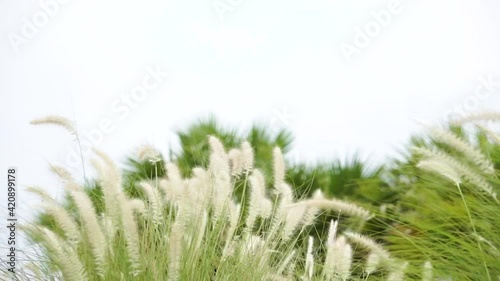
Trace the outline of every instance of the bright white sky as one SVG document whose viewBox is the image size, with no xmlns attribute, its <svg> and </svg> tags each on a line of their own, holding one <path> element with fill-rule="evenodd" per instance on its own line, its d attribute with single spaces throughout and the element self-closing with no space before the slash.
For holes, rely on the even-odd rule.
<svg viewBox="0 0 500 281">
<path fill-rule="evenodd" d="M 245 129 L 255 120 L 274 127 L 286 126 L 295 133 L 296 139 L 293 159 L 307 161 L 344 157 L 358 151 L 366 158 L 378 161 L 395 152 L 418 128 L 415 120 L 439 121 L 443 112 L 472 99 L 482 77 L 494 76 L 500 82 L 500 2 L 493 0 L 419 0 L 401 0 L 398 11 L 378 34 L 348 62 L 340 47 L 342 42 L 354 45 L 355 30 L 373 23 L 372 11 L 387 10 L 390 0 L 357 1 L 337 0 L 318 0 L 310 1 L 220 0 L 220 3 L 237 2 L 241 4 L 225 14 L 222 22 L 210 0 L 78 1 L 65 0 L 32 38 L 20 37 L 27 24 L 23 19 L 43 21 L 43 10 L 38 1 L 16 1 L 0 0 L 0 154 L 0 175 L 10 166 L 19 167 L 19 184 L 43 186 L 59 195 L 61 188 L 48 171 L 48 163 L 59 163 L 76 173 L 80 172 L 65 161 L 68 147 L 73 147 L 72 137 L 59 128 L 30 126 L 29 120 L 51 114 L 63 115 L 75 120 L 82 131 L 99 128 L 99 122 L 107 118 L 113 125 L 114 131 L 105 135 L 98 146 L 119 161 L 137 145 L 147 142 L 165 151 L 176 142 L 172 131 L 213 112 L 226 124 Z M 124 117 L 112 109 L 123 95 L 128 96 L 149 75 L 146 69 L 157 67 L 172 74 Z M 490 95 L 479 100 L 477 108 L 500 108 L 500 85 L 496 85 Z M 29 195 L 22 193 L 21 213 L 29 209 Z M 18 39 L 18 53 L 12 43 L 13 37 Z M 282 113 L 288 113 L 292 117 L 283 121 Z"/>
</svg>

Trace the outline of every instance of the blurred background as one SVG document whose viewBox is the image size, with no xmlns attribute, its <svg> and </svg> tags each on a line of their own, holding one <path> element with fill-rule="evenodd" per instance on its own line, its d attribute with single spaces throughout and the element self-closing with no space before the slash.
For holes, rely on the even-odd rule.
<svg viewBox="0 0 500 281">
<path fill-rule="evenodd" d="M 256 122 L 272 130 L 290 130 L 296 138 L 287 157 L 290 161 L 309 162 L 348 158 L 356 153 L 375 163 L 394 155 L 420 127 L 419 123 L 440 123 L 448 116 L 488 109 L 500 109 L 500 36 L 498 32 L 500 4 L 495 0 L 391 1 L 265 1 L 259 0 L 155 1 L 78 1 L 66 0 L 16 1 L 0 0 L 0 166 L 3 171 L 12 166 L 19 168 L 19 185 L 42 185 L 56 195 L 62 189 L 48 169 L 48 163 L 58 163 L 76 174 L 82 171 L 74 156 L 78 151 L 73 136 L 56 127 L 36 127 L 29 124 L 31 120 L 48 115 L 61 115 L 73 120 L 81 133 L 83 145 L 91 144 L 110 154 L 119 164 L 139 145 L 149 143 L 165 153 L 180 146 L 176 131 L 212 114 L 224 125 L 244 131 Z M 21 192 L 20 214 L 28 217 L 30 197 Z"/>
</svg>

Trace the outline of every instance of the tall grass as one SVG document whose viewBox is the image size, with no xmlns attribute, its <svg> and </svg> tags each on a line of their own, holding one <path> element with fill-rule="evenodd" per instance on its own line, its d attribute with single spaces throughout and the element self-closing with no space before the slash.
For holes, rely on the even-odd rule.
<svg viewBox="0 0 500 281">
<path fill-rule="evenodd" d="M 34 280 L 390 280 L 500 280 L 500 219 L 497 195 L 499 189 L 500 147 L 498 133 L 478 124 L 474 140 L 460 128 L 429 128 L 428 137 L 416 142 L 406 162 L 399 163 L 383 186 L 399 192 L 399 200 L 374 219 L 373 212 L 350 202 L 326 197 L 319 189 L 309 198 L 296 198 L 294 187 L 285 181 L 286 170 L 282 152 L 277 146 L 271 153 L 271 163 L 256 162 L 254 150 L 248 142 L 227 150 L 216 137 L 207 137 L 206 143 L 210 148 L 208 158 L 195 161 L 208 164 L 194 168 L 188 174 L 174 163 L 163 164 L 161 155 L 151 147 L 142 147 L 137 156 L 149 162 L 155 172 L 150 178 L 135 182 L 125 182 L 121 171 L 105 153 L 95 150 L 90 162 L 97 175 L 97 189 L 88 190 L 62 167 L 51 165 L 51 171 L 59 178 L 68 200 L 59 202 L 40 188 L 28 188 L 43 201 L 37 208 L 47 220 L 22 227 L 32 243 L 41 252 L 14 277 L 0 268 L 3 279 Z M 329 221 L 326 235 L 314 235 L 316 219 L 326 211 L 337 213 L 337 219 Z M 62 117 L 49 116 L 33 123 L 59 125 L 73 134 L 78 134 L 70 122 Z M 380 233 L 360 234 L 373 221 L 377 224 L 393 221 Z M 125 192 L 131 183 L 142 194 L 138 198 Z M 255 163 L 272 168 L 272 181 Z M 479 122 L 481 115 L 469 117 L 461 122 Z M 497 120 L 494 114 L 487 114 L 487 120 Z M 95 200 L 92 192 L 98 192 L 101 200 Z"/>
<path fill-rule="evenodd" d="M 434 276 L 446 280 L 500 280 L 500 205 L 496 194 L 500 191 L 500 182 L 497 171 L 500 167 L 500 144 L 497 133 L 492 130 L 497 124 L 480 119 L 482 115 L 475 115 L 455 122 L 466 127 L 457 127 L 453 125 L 449 128 L 429 127 L 427 136 L 415 142 L 407 163 L 397 166 L 398 176 L 394 181 L 404 192 L 398 203 L 395 213 L 391 218 L 400 226 L 391 230 L 386 237 L 389 249 L 397 256 L 402 256 L 415 265 L 409 269 L 409 276 L 417 278 L 422 274 L 418 266 L 428 260 L 432 261 Z M 495 121 L 494 114 L 489 113 L 485 118 Z"/>
<path fill-rule="evenodd" d="M 40 189 L 30 189 L 40 196 L 44 203 L 41 209 L 51 216 L 55 224 L 52 228 L 41 224 L 27 225 L 22 227 L 34 244 L 40 246 L 46 259 L 34 261 L 28 266 L 39 269 L 29 274 L 36 274 L 38 280 L 296 280 L 348 280 L 364 266 L 363 251 L 354 256 L 357 243 L 366 246 L 366 252 L 381 258 L 389 266 L 392 258 L 385 252 L 381 255 L 380 246 L 369 239 L 355 233 L 337 234 L 338 221 L 332 222 L 328 237 L 317 242 L 310 236 L 308 246 L 299 243 L 301 235 L 307 234 L 321 210 L 329 210 L 353 217 L 362 225 L 373 216 L 370 212 L 352 203 L 326 198 L 318 191 L 312 198 L 297 200 L 291 186 L 285 182 L 285 165 L 280 148 L 273 150 L 273 186 L 267 187 L 261 170 L 254 167 L 254 153 L 248 142 L 227 152 L 217 137 L 209 137 L 210 154 L 208 167 L 195 167 L 190 178 L 183 178 L 179 169 L 174 163 L 167 163 L 167 176 L 143 181 L 138 184 L 146 199 L 131 198 L 123 192 L 121 170 L 103 153 L 96 149 L 91 163 L 97 173 L 104 200 L 104 206 L 96 206 L 86 190 L 62 167 L 52 165 L 51 170 L 58 176 L 73 208 L 67 208 L 67 202 L 58 202 Z M 139 154 L 155 164 L 159 156 L 151 151 L 143 151 Z M 243 182 L 242 196 L 236 196 L 236 182 Z M 16 275 L 19 280 L 33 279 L 28 276 Z M 60 119 L 51 118 L 49 122 L 36 123 L 53 123 Z M 319 249 L 323 249 L 325 256 L 317 255 Z"/>
</svg>

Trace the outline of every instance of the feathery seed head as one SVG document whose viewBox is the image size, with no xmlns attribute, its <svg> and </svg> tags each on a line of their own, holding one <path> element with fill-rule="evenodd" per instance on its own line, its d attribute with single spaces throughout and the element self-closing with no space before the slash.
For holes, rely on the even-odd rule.
<svg viewBox="0 0 500 281">
<path fill-rule="evenodd" d="M 369 275 L 377 270 L 380 264 L 381 260 L 380 256 L 378 253 L 374 252 L 370 252 L 370 253 L 367 258 L 365 270 L 365 272 Z"/>
<path fill-rule="evenodd" d="M 50 194 L 40 187 L 31 186 L 26 188 L 27 191 L 37 195 L 42 199 L 42 203 L 43 202 L 51 204 L 57 204 L 56 200 L 53 198 L 52 198 Z"/>
<path fill-rule="evenodd" d="M 227 160 L 227 155 L 225 151 L 224 147 L 221 141 L 217 138 L 213 136 L 209 136 L 209 145 L 212 153 L 217 155 L 225 160 Z"/>
<path fill-rule="evenodd" d="M 370 220 L 373 216 L 370 212 L 352 203 L 347 202 L 336 199 L 309 199 L 290 204 L 284 207 L 289 208 L 293 208 L 304 205 L 310 207 L 334 210 L 334 211 L 344 213 L 351 216 L 355 216 L 365 220 Z"/>
<path fill-rule="evenodd" d="M 270 199 L 266 198 L 263 199 L 259 201 L 259 208 L 261 217 L 265 219 L 270 218 L 272 214 L 273 204 Z"/>
<path fill-rule="evenodd" d="M 169 180 L 174 181 L 181 181 L 182 179 L 181 173 L 180 170 L 176 164 L 170 162 L 166 164 L 167 176 Z"/>
<path fill-rule="evenodd" d="M 330 224 L 327 239 L 327 246 L 329 246 L 333 245 L 334 242 L 336 237 L 338 226 L 338 221 L 335 221 L 332 219 Z"/>
<path fill-rule="evenodd" d="M 149 208 L 151 218 L 154 224 L 160 224 L 163 219 L 162 210 L 163 206 L 162 201 L 157 189 L 153 187 L 150 183 L 144 181 L 139 183 L 139 184 L 145 192 L 150 205 Z"/>
<path fill-rule="evenodd" d="M 282 241 L 288 241 L 292 236 L 297 228 L 300 227 L 302 221 L 307 207 L 303 206 L 295 208 L 294 208 L 285 213 L 285 218 L 283 228 L 282 237 Z"/>
<path fill-rule="evenodd" d="M 318 188 L 312 195 L 312 198 L 315 199 L 325 199 L 325 197 L 321 189 Z"/>
<path fill-rule="evenodd" d="M 347 238 L 353 242 L 374 253 L 378 255 L 381 260 L 385 262 L 390 260 L 390 255 L 383 247 L 373 240 L 372 239 L 358 233 L 349 232 L 345 232 L 344 234 Z"/>
<path fill-rule="evenodd" d="M 242 158 L 243 165 L 243 169 L 246 171 L 251 171 L 254 167 L 254 152 L 249 142 L 245 141 L 241 146 Z"/>
<path fill-rule="evenodd" d="M 244 248 L 243 246 L 242 252 L 243 256 L 247 256 L 247 255 L 251 256 L 255 255 L 261 251 L 265 244 L 265 242 L 261 237 L 254 235 L 250 235 L 246 240 L 244 243 Z"/>
<path fill-rule="evenodd" d="M 325 263 L 325 268 L 326 274 L 329 278 L 327 280 L 334 276 L 338 279 L 346 281 L 350 276 L 350 272 L 352 261 L 352 248 L 346 241 L 345 236 L 340 236 L 335 240 L 333 244 L 329 246 Z"/>
<path fill-rule="evenodd" d="M 281 187 L 281 186 L 284 182 L 285 176 L 285 165 L 283 156 L 280 148 L 276 147 L 273 151 L 273 160 L 274 180 L 274 186 L 279 192 Z"/>
<path fill-rule="evenodd" d="M 494 164 L 481 152 L 465 141 L 451 132 L 436 127 L 432 127 L 428 129 L 435 140 L 446 144 L 463 154 L 467 158 L 481 168 L 481 170 L 490 175 L 495 175 Z"/>
<path fill-rule="evenodd" d="M 79 241 L 81 237 L 79 227 L 71 216 L 66 209 L 62 208 L 59 204 L 53 204 L 56 202 L 52 202 L 52 204 L 47 203 L 40 204 L 40 207 L 44 209 L 46 213 L 53 216 L 58 226 L 64 231 L 64 235 L 73 243 L 75 243 Z"/>
<path fill-rule="evenodd" d="M 67 130 L 71 133 L 77 135 L 76 130 L 74 125 L 73 122 L 66 118 L 59 116 L 54 115 L 50 115 L 43 118 L 36 119 L 30 122 L 30 124 L 34 125 L 49 124 L 60 126 L 66 129 Z"/>
<path fill-rule="evenodd" d="M 464 165 L 450 155 L 434 149 L 430 149 L 422 147 L 413 147 L 412 149 L 414 152 L 432 160 L 439 162 L 446 166 L 448 166 L 452 169 L 458 173 L 469 182 L 475 185 L 484 192 L 491 196 L 497 203 L 499 202 L 496 193 L 491 185 L 485 180 L 483 176 L 479 174 L 472 169 L 466 165 Z"/>
<path fill-rule="evenodd" d="M 404 262 L 400 263 L 396 263 L 395 265 L 389 274 L 388 278 L 387 276 L 387 281 L 403 281 L 405 278 L 405 272 L 408 266 L 408 262 Z"/>
<path fill-rule="evenodd" d="M 417 165 L 418 168 L 429 171 L 437 173 L 446 178 L 450 180 L 456 184 L 460 184 L 461 183 L 461 179 L 459 175 L 455 170 L 441 162 L 436 160 L 421 160 Z"/>
<path fill-rule="evenodd" d="M 50 170 L 58 176 L 61 180 L 66 181 L 73 181 L 73 177 L 72 177 L 71 173 L 64 168 L 58 165 L 52 164 L 50 164 Z"/>
<path fill-rule="evenodd" d="M 307 280 L 311 280 L 313 276 L 314 270 L 314 257 L 312 253 L 313 252 L 313 248 L 314 240 L 313 236 L 309 236 L 308 242 L 307 253 L 306 251 L 305 270 L 305 276 L 304 276 Z"/>
<path fill-rule="evenodd" d="M 69 246 L 53 232 L 46 228 L 42 226 L 41 231 L 44 236 L 46 245 L 54 255 L 52 257 L 56 263 L 58 263 L 63 275 L 63 279 L 71 281 L 87 280 L 86 275 L 84 268 L 79 259 L 74 249 Z"/>
<path fill-rule="evenodd" d="M 121 214 L 121 218 L 123 230 L 126 242 L 126 247 L 129 258 L 129 261 L 134 271 L 139 272 L 140 268 L 141 268 L 140 259 L 139 233 L 136 218 L 134 214 L 134 210 L 136 211 L 140 209 L 143 210 L 142 213 L 145 213 L 145 208 L 137 207 L 140 206 L 140 202 L 133 199 L 131 201 L 127 200 L 127 199 L 123 193 L 117 195 L 118 204 L 120 205 L 122 210 Z"/>
<path fill-rule="evenodd" d="M 488 135 L 493 142 L 497 144 L 500 144 L 500 134 L 484 126 L 478 125 L 477 126 L 478 128 Z"/>
<path fill-rule="evenodd" d="M 458 126 L 468 123 L 478 121 L 500 121 L 500 112 L 494 111 L 482 111 L 480 112 L 471 114 L 462 118 L 456 119 L 451 121 L 452 124 Z"/>
<path fill-rule="evenodd" d="M 84 191 L 70 191 L 70 195 L 76 204 L 83 223 L 84 228 L 94 256 L 97 269 L 100 273 L 104 273 L 106 264 L 105 260 L 106 244 L 106 240 L 101 228 L 99 222 L 96 212 L 91 200 L 88 196 Z"/>
<path fill-rule="evenodd" d="M 240 150 L 236 149 L 231 149 L 228 154 L 229 160 L 231 164 L 231 175 L 233 176 L 237 176 L 243 173 L 244 169 L 242 156 L 242 152 Z"/>
<path fill-rule="evenodd" d="M 204 168 L 198 167 L 193 168 L 192 170 L 194 177 L 198 178 L 202 178 L 204 179 L 206 175 L 206 170 Z"/>
<path fill-rule="evenodd" d="M 161 159 L 161 155 L 157 149 L 150 145 L 143 145 L 138 149 L 137 154 L 137 156 L 139 160 L 144 161 L 148 161 L 152 163 L 155 163 L 160 161 Z"/>
<path fill-rule="evenodd" d="M 140 214 L 144 214 L 146 210 L 146 206 L 143 200 L 139 199 L 130 199 L 127 204 L 127 206 L 136 212 Z"/>
</svg>

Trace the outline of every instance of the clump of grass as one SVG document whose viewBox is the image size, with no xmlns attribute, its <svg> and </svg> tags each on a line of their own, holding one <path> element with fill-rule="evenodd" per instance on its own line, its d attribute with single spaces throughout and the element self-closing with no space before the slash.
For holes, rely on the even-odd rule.
<svg viewBox="0 0 500 281">
<path fill-rule="evenodd" d="M 402 228 L 393 230 L 386 237 L 392 253 L 403 257 L 415 266 L 409 268 L 410 276 L 420 276 L 426 280 L 431 279 L 429 269 L 432 268 L 432 275 L 445 279 L 456 280 L 497 280 L 500 275 L 500 228 L 497 222 L 500 222 L 499 203 L 497 195 L 500 190 L 500 181 L 498 177 L 498 170 L 500 166 L 500 151 L 499 134 L 480 123 L 488 121 L 490 125 L 495 126 L 494 120 L 498 120 L 498 114 L 487 113 L 474 115 L 453 122 L 466 127 L 429 128 L 426 140 L 418 142 L 412 149 L 412 153 L 407 162 L 397 168 L 399 175 L 393 182 L 406 190 L 398 203 L 398 211 L 394 218 Z M 416 266 L 425 263 L 424 270 Z"/>
<path fill-rule="evenodd" d="M 34 261 L 33 266 L 48 269 L 41 273 L 45 280 L 118 280 L 350 280 L 357 277 L 352 273 L 365 265 L 364 253 L 370 253 L 368 276 L 379 268 L 394 280 L 404 279 L 404 266 L 392 267 L 395 260 L 368 238 L 354 233 L 337 234 L 338 221 L 332 222 L 327 239 L 315 242 L 311 236 L 307 248 L 298 243 L 300 235 L 306 233 L 322 209 L 335 211 L 358 219 L 362 225 L 373 216 L 370 212 L 354 204 L 335 199 L 327 199 L 319 192 L 309 199 L 296 200 L 291 186 L 285 182 L 285 166 L 281 150 L 277 147 L 273 152 L 274 181 L 272 187 L 266 186 L 263 174 L 254 164 L 253 150 L 247 142 L 227 152 L 217 137 L 209 137 L 210 154 L 208 167 L 195 167 L 190 178 L 184 178 L 175 163 L 168 163 L 166 176 L 139 182 L 138 186 L 144 193 L 144 199 L 131 198 L 123 192 L 121 171 L 104 153 L 96 150 L 91 163 L 97 172 L 104 199 L 104 208 L 98 208 L 80 184 L 62 167 L 53 166 L 52 170 L 60 179 L 75 208 L 70 210 L 42 191 L 33 189 L 51 208 L 44 209 L 54 213 L 55 229 L 36 224 L 24 227 L 34 244 L 41 246 L 46 260 Z M 155 163 L 160 156 L 149 148 L 139 154 Z M 356 256 L 351 241 L 362 246 L 373 245 Z M 326 257 L 314 256 L 317 248 L 325 249 Z M 241 196 L 236 196 L 237 182 L 243 182 Z M 51 117 L 48 123 L 63 120 L 61 125 L 70 124 L 65 120 Z M 374 257 L 384 261 L 375 263 Z"/>
</svg>

